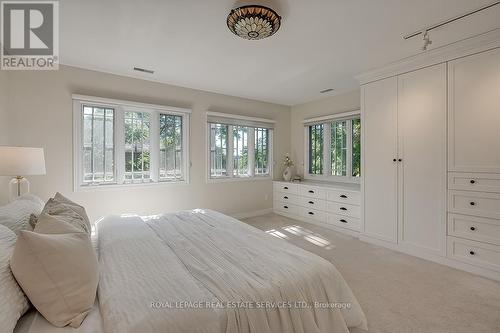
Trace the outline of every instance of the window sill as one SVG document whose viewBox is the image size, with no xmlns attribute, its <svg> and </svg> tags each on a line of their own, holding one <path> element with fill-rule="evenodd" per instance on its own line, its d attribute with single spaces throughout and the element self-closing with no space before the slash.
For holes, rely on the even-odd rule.
<svg viewBox="0 0 500 333">
<path fill-rule="evenodd" d="M 165 186 L 186 185 L 190 182 L 185 180 L 179 181 L 169 181 L 161 180 L 157 182 L 139 183 L 110 184 L 92 185 L 79 185 L 75 187 L 74 192 L 83 192 L 102 191 L 113 190 L 125 188 L 137 188 L 146 187 Z"/>
<path fill-rule="evenodd" d="M 207 179 L 207 183 L 216 183 L 235 182 L 256 181 L 263 181 L 267 180 L 268 181 L 272 181 L 272 177 L 269 175 L 265 176 L 261 176 L 245 177 L 229 177 L 209 178 Z"/>
<path fill-rule="evenodd" d="M 327 177 L 329 176 L 320 175 L 306 174 L 304 177 L 305 180 L 318 181 L 330 183 L 337 183 L 356 184 L 360 184 L 361 182 L 361 177 L 349 177 L 335 176 Z"/>
</svg>

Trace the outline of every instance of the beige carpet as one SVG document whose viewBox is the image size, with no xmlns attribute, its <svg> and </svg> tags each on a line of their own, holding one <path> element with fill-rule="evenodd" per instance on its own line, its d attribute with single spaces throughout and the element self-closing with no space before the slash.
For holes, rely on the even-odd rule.
<svg viewBox="0 0 500 333">
<path fill-rule="evenodd" d="M 366 314 L 370 333 L 386 332 L 397 333 L 413 332 L 424 333 L 442 332 L 460 333 L 500 332 L 500 283 L 471 274 L 363 242 L 349 236 L 317 226 L 297 221 L 273 214 L 242 220 L 245 222 L 284 239 L 311 252 L 315 253 L 332 262 L 342 274 L 352 289 Z"/>
</svg>

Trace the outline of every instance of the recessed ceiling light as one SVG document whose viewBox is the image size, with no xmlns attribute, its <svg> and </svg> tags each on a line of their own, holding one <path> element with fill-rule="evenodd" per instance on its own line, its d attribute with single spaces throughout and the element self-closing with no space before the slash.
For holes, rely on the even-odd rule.
<svg viewBox="0 0 500 333">
<path fill-rule="evenodd" d="M 146 69 L 138 67 L 137 67 L 132 68 L 136 71 L 142 72 L 150 74 L 152 74 L 155 72 L 152 70 Z"/>
<path fill-rule="evenodd" d="M 329 88 L 327 89 L 321 90 L 320 93 L 325 93 L 330 92 L 334 90 L 333 88 Z"/>
</svg>

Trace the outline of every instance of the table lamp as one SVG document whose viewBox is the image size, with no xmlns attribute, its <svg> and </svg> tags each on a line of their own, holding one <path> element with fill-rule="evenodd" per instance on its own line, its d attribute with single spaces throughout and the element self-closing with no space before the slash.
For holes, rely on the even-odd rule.
<svg viewBox="0 0 500 333">
<path fill-rule="evenodd" d="M 45 166 L 44 152 L 43 148 L 19 147 L 0 146 L 0 176 L 15 176 L 9 183 L 9 197 L 11 201 L 24 194 L 29 193 L 29 181 L 23 176 L 36 175 L 45 175 L 46 171 Z"/>
</svg>

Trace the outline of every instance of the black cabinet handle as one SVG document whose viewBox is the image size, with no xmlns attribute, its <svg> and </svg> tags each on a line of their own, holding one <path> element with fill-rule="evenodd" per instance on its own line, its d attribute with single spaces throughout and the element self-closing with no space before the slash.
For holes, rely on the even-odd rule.
<svg viewBox="0 0 500 333">
<path fill-rule="evenodd" d="M 471 207 L 472 206 L 475 206 L 476 203 L 474 202 L 470 202 Z"/>
<path fill-rule="evenodd" d="M 394 158 L 393 161 L 394 162 L 396 162 L 398 160 Z"/>
<path fill-rule="evenodd" d="M 307 191 L 310 193 L 314 193 L 314 191 L 312 190 Z"/>
<path fill-rule="evenodd" d="M 476 181 L 472 179 L 471 181 L 470 179 L 470 182 L 471 184 L 475 184 Z"/>
<path fill-rule="evenodd" d="M 314 202 L 312 201 L 307 202 L 310 204 L 314 204 Z"/>
<path fill-rule="evenodd" d="M 314 215 L 314 213 L 312 212 L 308 212 L 309 215 Z"/>
<path fill-rule="evenodd" d="M 289 188 L 285 186 L 284 189 L 289 189 Z"/>
<path fill-rule="evenodd" d="M 288 196 L 284 196 L 284 199 L 289 199 L 289 197 Z"/>
<path fill-rule="evenodd" d="M 403 162 L 402 161 L 401 157 L 400 159 L 398 159 L 399 162 Z"/>
<path fill-rule="evenodd" d="M 477 229 L 473 226 L 471 226 L 470 229 L 471 231 L 475 231 Z"/>
<path fill-rule="evenodd" d="M 471 250 L 469 253 L 471 255 L 475 255 L 475 252 Z"/>
<path fill-rule="evenodd" d="M 347 211 L 347 208 L 343 207 L 340 207 L 340 210 Z"/>
<path fill-rule="evenodd" d="M 340 219 L 339 221 L 343 223 L 349 223 L 344 219 Z"/>
<path fill-rule="evenodd" d="M 288 206 L 284 206 L 285 210 L 286 209 L 290 208 Z"/>
<path fill-rule="evenodd" d="M 341 196 L 340 194 L 340 198 L 347 198 L 347 196 L 342 194 Z"/>
</svg>

